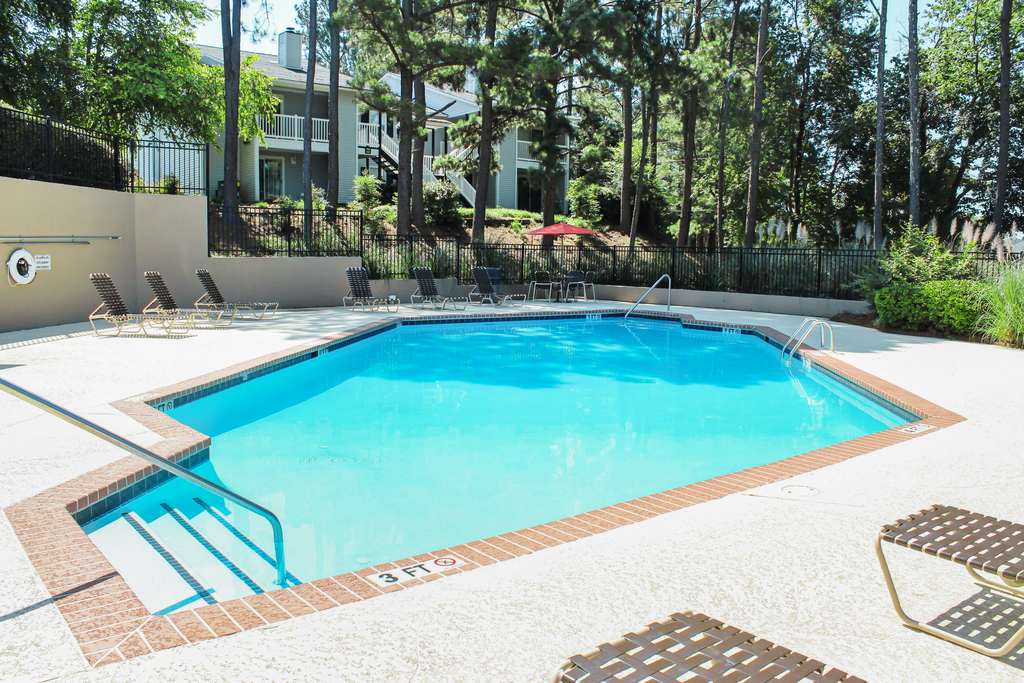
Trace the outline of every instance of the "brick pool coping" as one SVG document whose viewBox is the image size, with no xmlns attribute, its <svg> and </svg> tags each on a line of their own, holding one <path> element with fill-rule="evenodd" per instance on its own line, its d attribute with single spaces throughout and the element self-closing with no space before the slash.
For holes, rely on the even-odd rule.
<svg viewBox="0 0 1024 683">
<path fill-rule="evenodd" d="M 246 630 L 380 595 L 533 552 L 804 473 L 950 426 L 965 418 L 804 344 L 798 356 L 908 411 L 935 429 L 908 434 L 904 425 L 792 457 L 518 531 L 316 581 L 166 615 L 152 615 L 79 526 L 168 479 L 172 475 L 131 455 L 5 508 L 10 524 L 92 667 Z M 612 317 L 624 316 L 621 308 L 584 312 L 447 314 L 411 317 L 392 316 L 141 395 L 115 402 L 113 406 L 164 438 L 149 450 L 169 460 L 191 467 L 207 458 L 211 439 L 165 415 L 164 410 L 405 324 L 466 321 Z M 466 566 L 380 588 L 363 577 L 452 554 L 466 561 Z M 634 315 L 648 319 L 677 320 L 689 328 L 719 330 L 731 327 L 781 348 L 788 337 L 769 327 L 700 321 L 687 314 L 645 311 Z"/>
</svg>

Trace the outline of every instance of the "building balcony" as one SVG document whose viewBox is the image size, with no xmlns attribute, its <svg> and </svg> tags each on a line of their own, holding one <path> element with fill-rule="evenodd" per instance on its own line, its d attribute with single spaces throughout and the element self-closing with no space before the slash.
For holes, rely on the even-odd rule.
<svg viewBox="0 0 1024 683">
<path fill-rule="evenodd" d="M 279 140 L 295 142 L 302 142 L 304 138 L 304 116 L 277 114 L 271 117 L 260 117 L 259 123 L 264 135 L 269 140 Z M 318 143 L 328 143 L 328 119 L 312 118 L 312 141 Z"/>
<path fill-rule="evenodd" d="M 531 149 L 533 143 L 529 141 L 517 140 L 517 160 L 522 161 L 540 163 L 540 155 Z M 568 148 L 563 145 L 559 145 L 559 149 L 563 150 L 559 161 L 563 164 L 568 164 Z"/>
</svg>

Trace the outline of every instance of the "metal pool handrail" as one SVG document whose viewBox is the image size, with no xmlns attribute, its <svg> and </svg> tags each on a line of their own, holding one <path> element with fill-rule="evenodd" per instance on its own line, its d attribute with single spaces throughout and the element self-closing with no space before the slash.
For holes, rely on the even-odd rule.
<svg viewBox="0 0 1024 683">
<path fill-rule="evenodd" d="M 286 571 L 282 525 L 276 515 L 267 509 L 181 466 L 171 462 L 148 450 L 111 432 L 96 424 L 21 387 L 0 378 L 0 389 L 72 424 L 158 467 L 237 504 L 266 519 L 270 524 L 273 530 L 278 585 L 286 586 Z"/>
<path fill-rule="evenodd" d="M 645 297 L 659 285 L 661 281 L 667 278 L 669 284 L 667 298 L 667 310 L 670 310 L 671 304 L 671 278 L 669 274 L 665 273 L 645 292 L 629 310 L 625 315 L 624 318 L 628 318 L 635 308 L 642 302 Z"/>
<path fill-rule="evenodd" d="M 834 353 L 834 334 L 833 329 L 828 322 L 813 318 L 806 318 L 794 334 L 790 337 L 782 348 L 780 356 L 780 361 L 785 358 L 786 351 L 790 344 L 803 332 L 798 342 L 791 349 L 790 353 L 791 359 L 794 353 L 803 343 L 816 326 L 820 328 L 820 342 L 823 347 L 825 340 L 825 330 L 827 329 L 829 333 L 829 351 Z"/>
</svg>

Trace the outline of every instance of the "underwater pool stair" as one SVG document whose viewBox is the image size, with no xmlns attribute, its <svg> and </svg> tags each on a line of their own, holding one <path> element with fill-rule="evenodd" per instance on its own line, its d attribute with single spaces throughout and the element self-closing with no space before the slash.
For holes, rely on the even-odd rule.
<svg viewBox="0 0 1024 683">
<path fill-rule="evenodd" d="M 156 615 L 275 590 L 279 587 L 276 582 L 277 568 L 274 558 L 251 539 L 250 525 L 261 523 L 258 519 L 244 510 L 231 511 L 222 500 L 199 496 L 187 497 L 174 496 L 174 506 L 165 502 L 123 506 L 85 528 L 91 540 L 115 567 L 150 611 Z M 287 585 L 298 585 L 302 581 L 287 572 Z"/>
<path fill-rule="evenodd" d="M 158 535 L 165 534 L 181 547 L 190 543 L 182 534 L 186 535 L 225 570 L 251 594 L 266 590 L 205 537 L 202 531 L 214 534 L 218 524 L 225 532 L 216 531 L 217 538 L 229 533 L 236 544 L 254 555 L 271 568 L 276 579 L 261 585 L 279 587 L 298 583 L 287 571 L 285 564 L 283 530 L 277 515 L 262 506 L 230 490 L 156 454 L 46 399 L 4 379 L 0 379 L 0 390 L 18 398 L 84 430 L 202 489 L 221 504 L 227 501 L 245 510 L 247 520 L 256 514 L 270 524 L 273 534 L 273 559 L 236 528 L 225 515 L 198 498 L 191 500 L 212 521 L 193 526 L 190 520 L 200 516 L 162 503 L 160 507 L 163 514 L 150 515 L 149 522 L 128 511 L 121 519 L 150 550 L 149 557 L 162 560 L 138 565 L 168 576 L 167 571 L 174 572 L 181 581 L 192 589 L 192 596 L 186 596 L 190 605 L 193 599 L 211 599 L 210 590 L 195 580 L 198 590 L 186 576 L 196 579 L 181 560 L 186 555 L 177 556 L 159 541 Z M 146 573 L 122 569 L 132 565 L 132 555 L 115 544 L 104 547 L 95 536 L 93 541 L 138 593 Z M 240 589 L 229 581 L 225 584 L 222 570 L 217 570 L 215 589 L 229 593 Z M 204 567 L 213 566 L 202 553 L 195 553 L 194 549 L 188 553 L 189 563 Z M 139 597 L 150 610 L 155 612 L 152 600 L 139 592 Z M 146 547 L 135 542 L 127 544 L 146 557 Z M 126 572 L 138 575 L 134 582 L 128 579 Z M 167 519 L 179 526 L 181 531 L 173 530 Z M 215 602 L 239 596 L 218 597 Z M 157 530 L 157 521 L 166 516 L 167 520 L 162 520 Z M 173 606 L 158 608 L 164 612 Z"/>
</svg>

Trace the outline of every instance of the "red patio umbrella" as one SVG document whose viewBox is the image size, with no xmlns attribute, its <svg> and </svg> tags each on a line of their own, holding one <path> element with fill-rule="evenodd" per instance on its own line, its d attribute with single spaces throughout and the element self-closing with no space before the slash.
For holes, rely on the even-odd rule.
<svg viewBox="0 0 1024 683">
<path fill-rule="evenodd" d="M 569 224 L 563 222 L 524 232 L 525 235 L 569 235 L 574 234 L 578 235 L 587 234 L 599 234 L 596 231 Z"/>
</svg>

